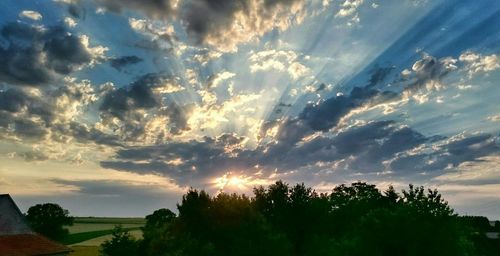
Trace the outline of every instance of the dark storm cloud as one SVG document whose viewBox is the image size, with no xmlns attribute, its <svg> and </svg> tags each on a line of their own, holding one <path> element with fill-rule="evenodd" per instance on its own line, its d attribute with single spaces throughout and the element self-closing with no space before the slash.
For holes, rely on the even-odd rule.
<svg viewBox="0 0 500 256">
<path fill-rule="evenodd" d="M 206 138 L 202 141 L 174 142 L 163 145 L 125 149 L 118 151 L 115 160 L 101 162 L 102 167 L 139 173 L 157 173 L 165 175 L 173 179 L 180 184 L 191 184 L 195 182 L 200 182 L 204 179 L 221 175 L 228 171 L 239 170 L 250 172 L 256 165 L 268 174 L 276 170 L 281 173 L 322 162 L 329 163 L 339 160 L 347 160 L 350 170 L 361 172 L 372 172 L 383 171 L 383 162 L 393 158 L 396 154 L 407 151 L 432 140 L 407 127 L 401 127 L 390 121 L 369 123 L 365 125 L 351 128 L 333 137 L 327 137 L 319 136 L 307 142 L 285 144 L 281 143 L 270 143 L 252 150 L 237 147 L 244 139 L 230 134 L 226 134 L 216 138 Z"/>
<path fill-rule="evenodd" d="M 326 89 L 326 85 L 323 83 L 322 82 L 316 90 L 316 92 L 318 92 L 322 91 Z"/>
<path fill-rule="evenodd" d="M 13 126 L 16 133 L 16 135 L 20 136 L 24 138 L 33 139 L 41 139 L 48 133 L 46 129 L 39 123 L 26 119 L 19 119 L 14 121 Z"/>
<path fill-rule="evenodd" d="M 199 43 L 202 43 L 207 35 L 219 29 L 223 30 L 232 24 L 235 12 L 239 11 L 243 11 L 248 8 L 248 4 L 246 0 L 239 0 L 235 1 L 227 0 L 218 1 L 210 0 L 203 0 L 199 1 L 192 1 L 187 3 L 188 7 L 184 18 L 187 22 L 187 32 L 195 36 Z M 205 15 L 200 15 L 202 13 Z"/>
<path fill-rule="evenodd" d="M 45 42 L 43 50 L 45 51 L 47 58 L 46 66 L 51 69 L 60 74 L 69 74 L 79 66 L 86 63 L 90 62 L 91 58 L 91 54 L 86 49 L 77 36 L 68 33 L 61 27 L 53 29 L 58 31 L 56 36 L 56 32 Z"/>
<path fill-rule="evenodd" d="M 18 112 L 19 112 L 29 104 L 31 100 L 29 96 L 23 92 L 19 90 L 15 89 L 9 89 L 5 91 L 0 91 L 0 110 L 2 110 L 13 113 Z"/>
<path fill-rule="evenodd" d="M 70 124 L 66 125 L 55 125 L 51 130 L 55 132 L 54 140 L 58 140 L 57 136 L 63 135 L 70 136 L 78 142 L 82 143 L 86 143 L 93 142 L 99 145 L 116 146 L 123 146 L 119 137 L 120 136 L 105 133 L 87 125 L 75 122 L 71 122 Z"/>
<path fill-rule="evenodd" d="M 25 111 L 28 115 L 32 116 L 36 116 L 43 120 L 48 126 L 53 119 L 55 114 L 50 104 L 44 101 L 39 97 L 32 95 L 27 94 L 25 91 L 15 88 L 11 88 L 4 91 L 0 91 L 0 111 L 4 111 L 9 112 L 17 116 L 20 112 Z M 15 118 L 19 120 L 19 117 Z"/>
<path fill-rule="evenodd" d="M 124 57 L 114 58 L 110 60 L 110 65 L 117 70 L 120 71 L 125 67 L 131 65 L 136 64 L 143 61 L 143 59 L 136 56 L 122 56 Z"/>
<path fill-rule="evenodd" d="M 355 87 L 348 96 L 342 95 L 333 97 L 317 104 L 311 104 L 305 107 L 299 116 L 299 119 L 304 120 L 313 130 L 326 131 L 337 125 L 341 118 L 348 114 L 351 111 L 366 105 L 377 105 L 397 98 L 399 94 L 389 91 L 380 91 L 367 88 Z"/>
<path fill-rule="evenodd" d="M 4 129 L 8 129 L 9 127 L 13 122 L 14 119 L 15 121 L 15 118 L 13 114 L 5 111 L 0 111 L 0 128 Z M 6 135 L 4 134 L 0 134 L 0 138 L 4 138 L 2 137 Z"/>
<path fill-rule="evenodd" d="M 4 44 L 0 44 L 0 81 L 16 85 L 23 85 L 36 86 L 43 85 L 53 80 L 56 75 L 67 75 L 81 66 L 88 63 L 92 60 L 92 56 L 76 35 L 69 33 L 63 26 L 55 26 L 44 29 L 19 22 L 13 22 L 5 25 L 1 28 L 1 34 Z"/>
<path fill-rule="evenodd" d="M 387 78 L 395 68 L 396 67 L 379 67 L 377 64 L 372 71 L 371 74 L 369 81 L 369 82 L 366 87 L 370 88 L 375 86 L 386 80 Z"/>
<path fill-rule="evenodd" d="M 171 19 L 180 21 L 184 26 L 188 35 L 197 44 L 207 44 L 224 51 L 234 51 L 237 45 L 260 37 L 264 34 L 276 28 L 283 30 L 287 28 L 289 24 L 300 19 L 294 16 L 301 10 L 297 4 L 304 4 L 305 0 L 266 0 L 262 1 L 244 0 L 147 0 L 140 1 L 135 0 L 93 0 L 97 7 L 116 13 L 122 13 L 126 10 L 131 11 L 137 11 L 153 19 Z M 141 44 L 140 46 L 149 48 L 158 46 L 156 41 L 151 44 Z"/>
<path fill-rule="evenodd" d="M 164 19 L 171 18 L 175 11 L 173 4 L 176 1 L 170 0 L 140 0 L 142 1 L 134 0 L 93 0 L 97 5 L 103 7 L 107 10 L 112 12 L 121 13 L 123 9 L 136 10 L 142 12 L 146 15 L 153 18 L 159 18 Z"/>
<path fill-rule="evenodd" d="M 428 91 L 440 86 L 441 80 L 449 73 L 457 68 L 455 65 L 456 59 L 448 58 L 437 59 L 431 56 L 424 54 L 422 58 L 414 63 L 408 75 L 403 79 L 398 76 L 394 78 L 390 78 L 390 74 L 395 69 L 392 67 L 381 67 L 375 66 L 366 85 L 362 87 L 353 87 L 349 94 L 340 94 L 319 102 L 308 104 L 297 117 L 289 119 L 282 123 L 278 132 L 278 141 L 288 140 L 294 142 L 298 141 L 314 132 L 319 131 L 326 132 L 338 125 L 339 121 L 353 111 L 365 107 L 371 107 L 396 101 L 405 97 L 405 93 L 414 93 L 419 90 L 423 90 L 429 84 L 433 85 L 428 88 Z M 386 84 L 395 84 L 400 90 L 393 89 L 389 90 L 385 89 Z M 270 127 L 263 126 L 263 133 Z"/>
<path fill-rule="evenodd" d="M 445 144 L 433 149 L 432 152 L 422 152 L 417 154 L 407 155 L 396 158 L 391 164 L 391 168 L 418 172 L 437 171 L 449 168 L 456 167 L 464 162 L 477 161 L 482 157 L 499 154 L 500 152 L 500 145 L 498 136 L 494 136 L 490 134 L 479 134 L 474 136 L 452 139 L 448 140 Z"/>
<path fill-rule="evenodd" d="M 166 116 L 169 118 L 169 122 L 171 125 L 170 133 L 174 134 L 179 134 L 183 131 L 190 130 L 188 123 L 188 118 L 194 106 L 193 105 L 179 106 L 175 104 L 170 104 L 167 108 L 163 109 L 158 114 Z"/>
<path fill-rule="evenodd" d="M 99 108 L 101 118 L 105 124 L 111 124 L 114 117 L 118 119 L 123 123 L 117 128 L 121 130 L 120 134 L 127 138 L 133 139 L 137 139 L 146 134 L 146 126 L 150 118 L 159 117 L 168 117 L 168 123 L 165 123 L 165 128 L 169 127 L 172 134 L 178 134 L 185 130 L 189 130 L 188 123 L 188 115 L 191 113 L 193 105 L 188 104 L 183 106 L 178 105 L 173 102 L 168 102 L 164 98 L 164 94 L 169 92 L 178 90 L 180 86 L 172 76 L 165 73 L 151 73 L 140 77 L 128 87 L 113 90 L 104 95 L 102 103 Z M 144 116 L 144 111 L 149 111 L 148 116 Z M 158 139 L 165 139 L 160 136 Z"/>
<path fill-rule="evenodd" d="M 430 82 L 434 81 L 439 83 L 444 77 L 457 68 L 456 64 L 457 60 L 449 57 L 445 58 L 438 59 L 430 55 L 424 54 L 422 58 L 413 64 L 411 69 L 412 75 L 409 79 L 409 83 L 405 87 L 405 91 L 414 91 L 420 89 Z"/>
<path fill-rule="evenodd" d="M 0 128 L 4 128 L 3 132 L 11 134 L 22 140 L 41 140 L 48 139 L 47 135 L 50 133 L 50 139 L 61 142 L 67 142 L 68 138 L 74 138 L 77 142 L 86 143 L 92 142 L 100 145 L 117 146 L 121 146 L 119 137 L 115 135 L 106 134 L 92 127 L 72 121 L 72 116 L 66 116 L 64 112 L 65 108 L 73 106 L 76 103 L 86 106 L 91 98 L 88 86 L 65 85 L 52 90 L 44 91 L 42 95 L 34 94 L 30 94 L 23 88 L 11 88 L 4 91 L 0 91 Z M 58 105 L 57 100 L 62 98 L 64 103 L 69 105 Z"/>
<path fill-rule="evenodd" d="M 245 170 L 253 167 L 257 163 L 252 159 L 254 154 L 260 154 L 257 152 L 241 151 L 235 148 L 233 153 L 238 154 L 238 157 L 232 157 L 224 149 L 228 147 L 235 146 L 244 139 L 227 133 L 216 138 L 205 137 L 204 141 L 172 142 L 164 145 L 140 147 L 135 147 L 118 151 L 116 156 L 117 160 L 101 161 L 101 167 L 146 174 L 144 173 L 157 173 L 168 176 L 180 184 L 184 184 L 200 182 L 206 178 L 217 176 L 234 169 Z M 181 163 L 176 161 L 181 159 Z"/>
<path fill-rule="evenodd" d="M 86 12 L 84 8 L 76 3 L 70 3 L 67 8 L 68 12 L 72 17 L 80 19 L 84 19 L 86 15 Z"/>
<path fill-rule="evenodd" d="M 297 3 L 305 2 L 301 0 L 268 0 L 261 2 L 249 0 L 192 0 L 183 2 L 181 14 L 181 19 L 186 25 L 187 33 L 199 44 L 206 43 L 224 50 L 232 50 L 238 43 L 245 42 L 255 37 L 258 37 L 271 30 L 279 26 L 279 21 L 288 20 L 295 14 L 290 8 Z M 236 28 L 235 23 L 242 25 Z"/>
<path fill-rule="evenodd" d="M 500 153 L 498 142 L 490 135 L 479 135 L 456 140 L 443 138 L 439 136 L 427 137 L 408 127 L 399 125 L 392 121 L 380 121 L 352 127 L 331 137 L 319 136 L 308 141 L 283 143 L 270 143 L 253 150 L 237 147 L 243 138 L 228 134 L 215 138 L 206 138 L 202 141 L 176 142 L 154 146 L 129 148 L 118 151 L 115 160 L 101 161 L 101 167 L 144 174 L 155 173 L 167 176 L 182 185 L 198 183 L 202 184 L 204 180 L 222 175 L 229 171 L 243 171 L 247 174 L 251 174 L 257 164 L 266 175 L 276 171 L 282 173 L 325 162 L 324 168 L 351 173 L 377 173 L 389 171 L 392 176 L 415 174 L 432 170 L 444 170 L 449 164 L 455 167 L 464 162 L 475 161 L 482 157 Z M 437 147 L 439 148 L 433 153 L 416 153 L 408 155 L 409 151 L 419 148 Z M 316 168 L 312 172 L 319 172 L 322 168 Z M 341 164 L 333 166 L 333 162 L 341 162 Z M 436 171 L 435 176 L 443 173 Z"/>
<path fill-rule="evenodd" d="M 101 113 L 107 114 L 118 118 L 121 120 L 126 120 L 126 114 L 137 109 L 149 109 L 160 106 L 160 99 L 153 91 L 155 87 L 161 86 L 171 77 L 161 73 L 151 73 L 140 77 L 127 88 L 119 88 L 106 94 L 100 108 Z"/>
<path fill-rule="evenodd" d="M 325 137 L 319 136 L 307 142 L 296 143 L 293 146 L 287 145 L 288 150 L 279 143 L 270 146 L 264 156 L 262 165 L 270 164 L 284 170 L 296 169 L 299 167 L 318 162 L 330 162 L 344 159 L 348 161 L 350 169 L 362 172 L 373 172 L 383 170 L 382 162 L 390 159 L 398 153 L 411 149 L 431 140 L 433 138 L 428 138 L 408 127 L 398 125 L 392 121 L 380 121 L 378 122 L 372 122 L 364 125 L 352 127 L 331 137 Z"/>
</svg>

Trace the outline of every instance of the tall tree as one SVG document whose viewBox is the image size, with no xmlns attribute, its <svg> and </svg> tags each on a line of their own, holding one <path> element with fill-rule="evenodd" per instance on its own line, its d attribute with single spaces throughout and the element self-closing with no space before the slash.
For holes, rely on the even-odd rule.
<svg viewBox="0 0 500 256">
<path fill-rule="evenodd" d="M 68 230 L 63 227 L 65 226 L 73 224 L 73 217 L 69 216 L 69 211 L 63 208 L 57 204 L 49 203 L 43 204 L 38 204 L 29 208 L 27 213 L 26 218 L 29 224 L 34 231 L 39 233 L 49 238 L 56 240 L 61 240 L 65 238 L 68 234 Z"/>
</svg>

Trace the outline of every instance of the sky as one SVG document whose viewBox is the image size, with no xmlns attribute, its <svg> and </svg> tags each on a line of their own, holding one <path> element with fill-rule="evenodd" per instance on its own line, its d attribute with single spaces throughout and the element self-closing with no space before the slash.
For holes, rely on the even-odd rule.
<svg viewBox="0 0 500 256">
<path fill-rule="evenodd" d="M 458 213 L 500 218 L 500 1 L 492 0 L 108 0 L 2 0 L 0 6 L 0 193 L 10 193 L 23 210 L 37 203 L 56 202 L 77 216 L 143 216 L 163 207 L 174 208 L 189 187 L 206 190 L 214 194 L 222 191 L 251 194 L 253 186 L 268 185 L 280 179 L 292 184 L 303 183 L 325 193 L 338 184 L 363 181 L 375 184 L 382 190 L 391 185 L 400 190 L 411 184 L 438 189 Z"/>
</svg>

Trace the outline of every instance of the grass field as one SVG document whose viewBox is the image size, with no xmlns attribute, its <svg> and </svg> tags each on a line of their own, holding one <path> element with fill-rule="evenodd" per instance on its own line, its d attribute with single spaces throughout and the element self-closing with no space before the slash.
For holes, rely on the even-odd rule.
<svg viewBox="0 0 500 256">
<path fill-rule="evenodd" d="M 71 255 L 69 256 L 98 256 L 99 254 L 99 247 L 97 246 L 72 246 L 73 252 L 69 254 Z"/>
<path fill-rule="evenodd" d="M 101 223 L 75 223 L 73 224 L 75 225 L 66 227 L 69 231 L 70 234 L 74 234 L 79 233 L 96 231 L 103 230 L 109 230 L 113 229 L 116 225 L 121 225 L 122 227 L 127 229 L 132 228 L 139 228 L 145 225 L 141 224 L 123 224 Z"/>
<path fill-rule="evenodd" d="M 117 218 L 95 217 L 76 217 L 72 226 L 66 227 L 70 233 L 63 243 L 69 245 L 74 251 L 70 256 L 97 256 L 98 254 L 100 244 L 107 240 L 111 239 L 111 234 L 113 229 L 116 225 L 120 225 L 132 235 L 137 238 L 142 238 L 142 231 L 139 229 L 145 225 L 145 218 Z"/>
<path fill-rule="evenodd" d="M 143 218 L 119 218 L 99 217 L 75 217 L 74 223 L 94 223 L 115 224 L 140 224 L 144 225 L 147 221 Z"/>
<path fill-rule="evenodd" d="M 85 241 L 74 244 L 72 245 L 75 246 L 100 246 L 104 241 L 109 240 L 112 238 L 111 234 L 106 235 L 102 236 L 101 236 L 86 240 Z M 133 230 L 128 232 L 137 239 L 142 238 L 142 231 L 140 230 Z"/>
<path fill-rule="evenodd" d="M 105 229 L 86 232 L 77 233 L 73 233 L 68 236 L 63 242 L 64 244 L 71 245 L 87 241 L 88 240 L 105 236 L 109 236 L 110 239 L 113 230 L 112 228 L 110 229 Z M 141 236 L 142 234 L 142 230 L 141 232 L 140 227 L 133 227 L 131 228 L 122 228 L 125 230 L 130 232 L 135 231 L 140 232 Z"/>
</svg>

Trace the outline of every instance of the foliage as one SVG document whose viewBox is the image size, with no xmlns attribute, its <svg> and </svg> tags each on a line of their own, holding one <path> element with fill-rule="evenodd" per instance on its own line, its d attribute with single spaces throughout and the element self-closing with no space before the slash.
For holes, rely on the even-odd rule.
<svg viewBox="0 0 500 256">
<path fill-rule="evenodd" d="M 100 254 L 103 256 L 131 256 L 138 255 L 139 251 L 138 242 L 134 237 L 130 235 L 128 231 L 123 229 L 120 225 L 117 225 L 113 231 L 111 240 L 105 241 L 101 246 Z"/>
<path fill-rule="evenodd" d="M 64 226 L 73 225 L 73 217 L 69 216 L 69 211 L 64 209 L 60 206 L 56 204 L 50 203 L 46 203 L 44 204 L 38 204 L 29 208 L 27 213 L 26 218 L 29 224 L 34 231 L 39 233 L 49 238 L 60 241 L 65 238 L 68 234 L 68 230 L 63 227 Z"/>
<path fill-rule="evenodd" d="M 147 222 L 144 228 L 144 239 L 141 243 L 139 255 L 236 255 L 305 255 L 309 256 L 320 255 L 476 255 L 475 243 L 471 226 L 460 219 L 436 190 L 426 190 L 422 187 L 411 186 L 398 194 L 392 186 L 382 193 L 375 185 L 359 182 L 348 185 L 340 185 L 334 188 L 331 193 L 318 193 L 302 184 L 292 186 L 280 181 L 266 188 L 261 186 L 254 189 L 254 196 L 221 193 L 213 197 L 202 191 L 191 189 L 185 194 L 178 206 L 178 216 L 166 209 L 161 209 L 146 217 Z"/>
</svg>

